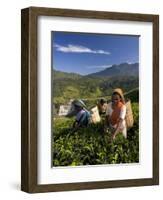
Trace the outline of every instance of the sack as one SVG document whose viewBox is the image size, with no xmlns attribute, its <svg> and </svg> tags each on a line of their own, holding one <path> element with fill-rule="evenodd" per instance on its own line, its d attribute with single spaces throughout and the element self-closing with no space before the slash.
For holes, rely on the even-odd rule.
<svg viewBox="0 0 163 200">
<path fill-rule="evenodd" d="M 126 117 L 125 117 L 127 129 L 129 129 L 133 127 L 134 121 L 132 109 L 131 102 L 132 101 L 128 100 L 125 105 L 126 105 Z"/>
<path fill-rule="evenodd" d="M 91 111 L 91 115 L 90 122 L 95 124 L 96 123 L 100 122 L 101 120 L 98 109 L 98 107 L 96 106 L 92 108 Z"/>
</svg>

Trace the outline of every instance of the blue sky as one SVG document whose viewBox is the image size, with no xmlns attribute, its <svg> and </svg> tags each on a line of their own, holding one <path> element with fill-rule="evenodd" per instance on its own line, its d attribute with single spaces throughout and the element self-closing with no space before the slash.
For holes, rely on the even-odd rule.
<svg viewBox="0 0 163 200">
<path fill-rule="evenodd" d="M 92 73 L 103 70 L 108 67 L 114 64 L 118 64 L 126 62 L 131 63 L 139 62 L 139 36 L 117 35 L 108 34 L 82 33 L 60 32 L 52 32 L 52 67 L 56 70 L 67 72 L 72 72 L 84 75 Z"/>
</svg>

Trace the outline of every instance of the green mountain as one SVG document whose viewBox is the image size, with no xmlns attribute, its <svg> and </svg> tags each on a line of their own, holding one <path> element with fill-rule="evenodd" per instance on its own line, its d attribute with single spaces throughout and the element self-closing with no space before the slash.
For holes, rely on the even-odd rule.
<svg viewBox="0 0 163 200">
<path fill-rule="evenodd" d="M 102 71 L 90 74 L 87 76 L 102 77 L 107 77 L 128 76 L 133 76 L 137 77 L 139 73 L 139 64 L 137 63 L 132 64 L 126 63 L 122 63 L 118 65 L 113 65 L 110 67 L 103 70 Z"/>
<path fill-rule="evenodd" d="M 55 103 L 56 107 L 60 105 L 61 104 L 67 103 L 70 99 L 75 99 L 79 98 L 84 99 L 88 101 L 90 105 L 98 99 L 103 97 L 107 99 L 108 99 L 114 89 L 118 87 L 122 88 L 124 92 L 127 92 L 139 87 L 139 81 L 138 76 L 131 76 L 127 75 L 117 76 L 93 76 L 92 74 L 88 76 L 82 76 L 78 74 L 73 73 L 69 73 L 57 71 L 53 71 L 53 84 L 52 88 L 53 94 L 53 102 Z"/>
<path fill-rule="evenodd" d="M 52 74 L 53 72 L 53 80 L 56 79 L 54 80 L 63 79 L 77 79 L 82 77 L 83 76 L 75 73 L 70 73 L 54 70 L 53 70 Z"/>
</svg>

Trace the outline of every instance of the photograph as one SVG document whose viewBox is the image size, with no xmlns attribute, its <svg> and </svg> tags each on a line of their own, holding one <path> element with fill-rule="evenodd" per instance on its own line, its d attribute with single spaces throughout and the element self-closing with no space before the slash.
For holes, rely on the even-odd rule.
<svg viewBox="0 0 163 200">
<path fill-rule="evenodd" d="M 52 111 L 52 167 L 96 165 L 121 164 L 139 163 L 139 135 L 141 134 L 139 131 L 139 43 L 140 35 L 127 35 L 92 33 L 69 32 L 57 31 L 51 31 L 52 84 L 51 89 L 52 99 L 51 103 Z"/>
</svg>

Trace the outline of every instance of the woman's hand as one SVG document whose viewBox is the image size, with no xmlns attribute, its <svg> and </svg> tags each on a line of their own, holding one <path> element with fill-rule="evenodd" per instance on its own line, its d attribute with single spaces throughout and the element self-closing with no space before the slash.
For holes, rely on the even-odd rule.
<svg viewBox="0 0 163 200">
<path fill-rule="evenodd" d="M 73 124 L 73 128 L 76 128 L 77 127 L 77 123 L 76 120 Z"/>
<path fill-rule="evenodd" d="M 116 135 L 117 134 L 113 134 L 112 137 L 113 141 L 115 139 Z"/>
</svg>

